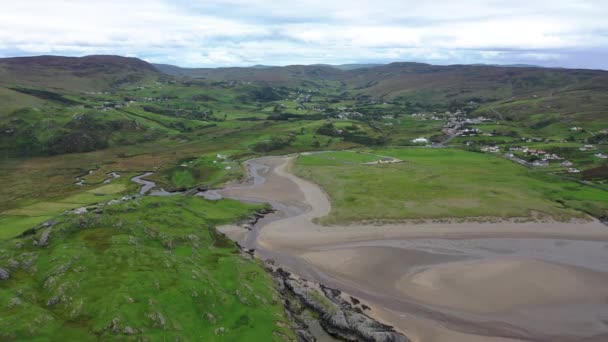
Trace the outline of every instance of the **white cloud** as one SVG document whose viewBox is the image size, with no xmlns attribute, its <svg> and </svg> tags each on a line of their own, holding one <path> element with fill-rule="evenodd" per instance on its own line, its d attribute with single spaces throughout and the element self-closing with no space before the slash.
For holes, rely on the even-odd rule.
<svg viewBox="0 0 608 342">
<path fill-rule="evenodd" d="M 75 0 L 1 0 L 3 10 L 0 14 L 0 55 L 53 54 L 83 55 L 97 53 L 131 55 L 157 62 L 167 62 L 188 66 L 245 65 L 251 64 L 334 63 L 365 61 L 413 60 L 439 63 L 494 62 L 520 63 L 532 61 L 563 64 L 576 65 L 579 53 L 605 54 L 608 49 L 608 2 L 601 0 L 526 0 L 473 0 L 424 2 L 409 0 L 304 0 L 280 5 L 270 0 L 179 1 L 163 0 L 104 0 L 79 1 Z M 608 68 L 608 62 L 586 58 L 583 66 Z"/>
</svg>

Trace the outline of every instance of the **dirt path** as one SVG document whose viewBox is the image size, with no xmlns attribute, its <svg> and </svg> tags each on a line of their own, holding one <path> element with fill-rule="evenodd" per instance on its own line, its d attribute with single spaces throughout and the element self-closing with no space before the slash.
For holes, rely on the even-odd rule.
<svg viewBox="0 0 608 342">
<path fill-rule="evenodd" d="M 289 166 L 294 157 L 267 157 L 246 162 L 253 180 L 249 185 L 230 187 L 218 192 L 222 196 L 244 200 L 270 203 L 278 210 L 277 214 L 262 220 L 250 232 L 238 227 L 221 227 L 227 234 L 249 248 L 255 248 L 259 257 L 272 259 L 303 276 L 345 291 L 370 303 L 376 317 L 394 326 L 413 340 L 424 341 L 495 341 L 515 339 L 541 341 L 575 341 L 584 338 L 604 340 L 608 333 L 608 307 L 604 304 L 608 294 L 608 229 L 599 222 L 577 223 L 521 223 L 394 224 L 380 226 L 358 225 L 324 227 L 314 223 L 315 218 L 327 215 L 332 208 L 328 197 L 319 187 L 290 173 Z"/>
</svg>

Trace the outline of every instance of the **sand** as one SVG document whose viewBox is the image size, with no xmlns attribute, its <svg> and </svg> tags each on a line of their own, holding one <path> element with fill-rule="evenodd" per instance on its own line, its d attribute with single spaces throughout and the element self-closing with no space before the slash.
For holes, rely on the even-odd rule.
<svg viewBox="0 0 608 342">
<path fill-rule="evenodd" d="M 268 157 L 252 161 L 258 174 L 252 185 L 228 188 L 220 193 L 227 197 L 270 202 L 286 211 L 264 221 L 247 238 L 234 227 L 224 230 L 231 236 L 255 248 L 262 257 L 272 258 L 297 273 L 330 286 L 339 288 L 368 302 L 377 318 L 394 326 L 413 340 L 424 341 L 503 341 L 507 340 L 574 341 L 583 338 L 602 340 L 608 332 L 608 305 L 604 305 L 608 296 L 608 270 L 600 268 L 608 259 L 608 228 L 597 221 L 571 223 L 557 222 L 442 223 L 370 225 L 320 226 L 314 223 L 314 219 L 328 214 L 332 208 L 328 196 L 316 185 L 289 173 L 290 157 Z M 566 254 L 560 252 L 569 241 L 591 241 L 586 246 L 569 248 Z M 586 264 L 599 266 L 594 269 Z"/>
</svg>

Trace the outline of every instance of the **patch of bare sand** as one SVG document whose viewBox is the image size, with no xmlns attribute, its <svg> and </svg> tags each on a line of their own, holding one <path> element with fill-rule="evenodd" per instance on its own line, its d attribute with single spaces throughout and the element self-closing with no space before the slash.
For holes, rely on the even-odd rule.
<svg viewBox="0 0 608 342">
<path fill-rule="evenodd" d="M 274 172 L 275 168 L 284 164 L 285 160 L 278 158 L 264 158 L 259 160 L 263 165 L 268 166 L 270 171 L 260 171 L 261 175 L 266 179 L 265 182 L 255 187 L 248 186 L 236 187 L 230 187 L 220 192 L 225 197 L 251 197 L 289 204 L 298 204 L 305 205 L 302 201 L 303 197 L 302 191 L 298 187 L 294 185 L 292 181 Z"/>
<path fill-rule="evenodd" d="M 462 332 L 447 328 L 440 323 L 433 320 L 424 318 L 417 315 L 405 313 L 398 313 L 378 307 L 372 306 L 371 316 L 372 315 L 385 324 L 401 328 L 406 330 L 407 336 L 412 342 L 517 342 L 526 340 L 489 336 Z"/>
<path fill-rule="evenodd" d="M 216 228 L 218 231 L 224 234 L 230 239 L 242 245 L 246 237 L 247 231 L 246 229 L 240 226 L 236 225 L 224 225 Z"/>
<path fill-rule="evenodd" d="M 556 264 L 530 259 L 511 259 L 506 258 L 495 260 L 482 260 L 453 262 L 430 266 L 418 272 L 403 275 L 396 283 L 396 287 L 403 295 L 431 305 L 475 312 L 491 312 L 495 313 L 535 306 L 588 302 L 593 302 L 608 295 L 608 275 L 576 267 Z"/>
</svg>

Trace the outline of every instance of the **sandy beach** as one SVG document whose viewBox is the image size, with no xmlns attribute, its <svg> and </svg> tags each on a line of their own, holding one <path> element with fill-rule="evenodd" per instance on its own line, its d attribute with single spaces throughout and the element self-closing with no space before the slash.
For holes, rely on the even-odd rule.
<svg viewBox="0 0 608 342">
<path fill-rule="evenodd" d="M 507 221 L 496 223 L 477 222 L 368 225 L 321 226 L 314 223 L 314 219 L 328 214 L 332 208 L 328 196 L 316 185 L 293 175 L 289 170 L 293 157 L 267 157 L 247 162 L 253 178 L 251 184 L 229 187 L 219 192 L 222 196 L 246 200 L 270 202 L 278 210 L 277 214 L 261 220 L 250 234 L 240 227 L 221 227 L 227 235 L 257 252 L 263 258 L 271 258 L 302 276 L 342 290 L 369 303 L 375 317 L 391 325 L 414 341 L 507 341 L 516 340 L 539 341 L 604 341 L 608 339 L 608 259 L 608 227 L 596 221 L 562 222 L 534 222 L 518 223 Z"/>
</svg>

